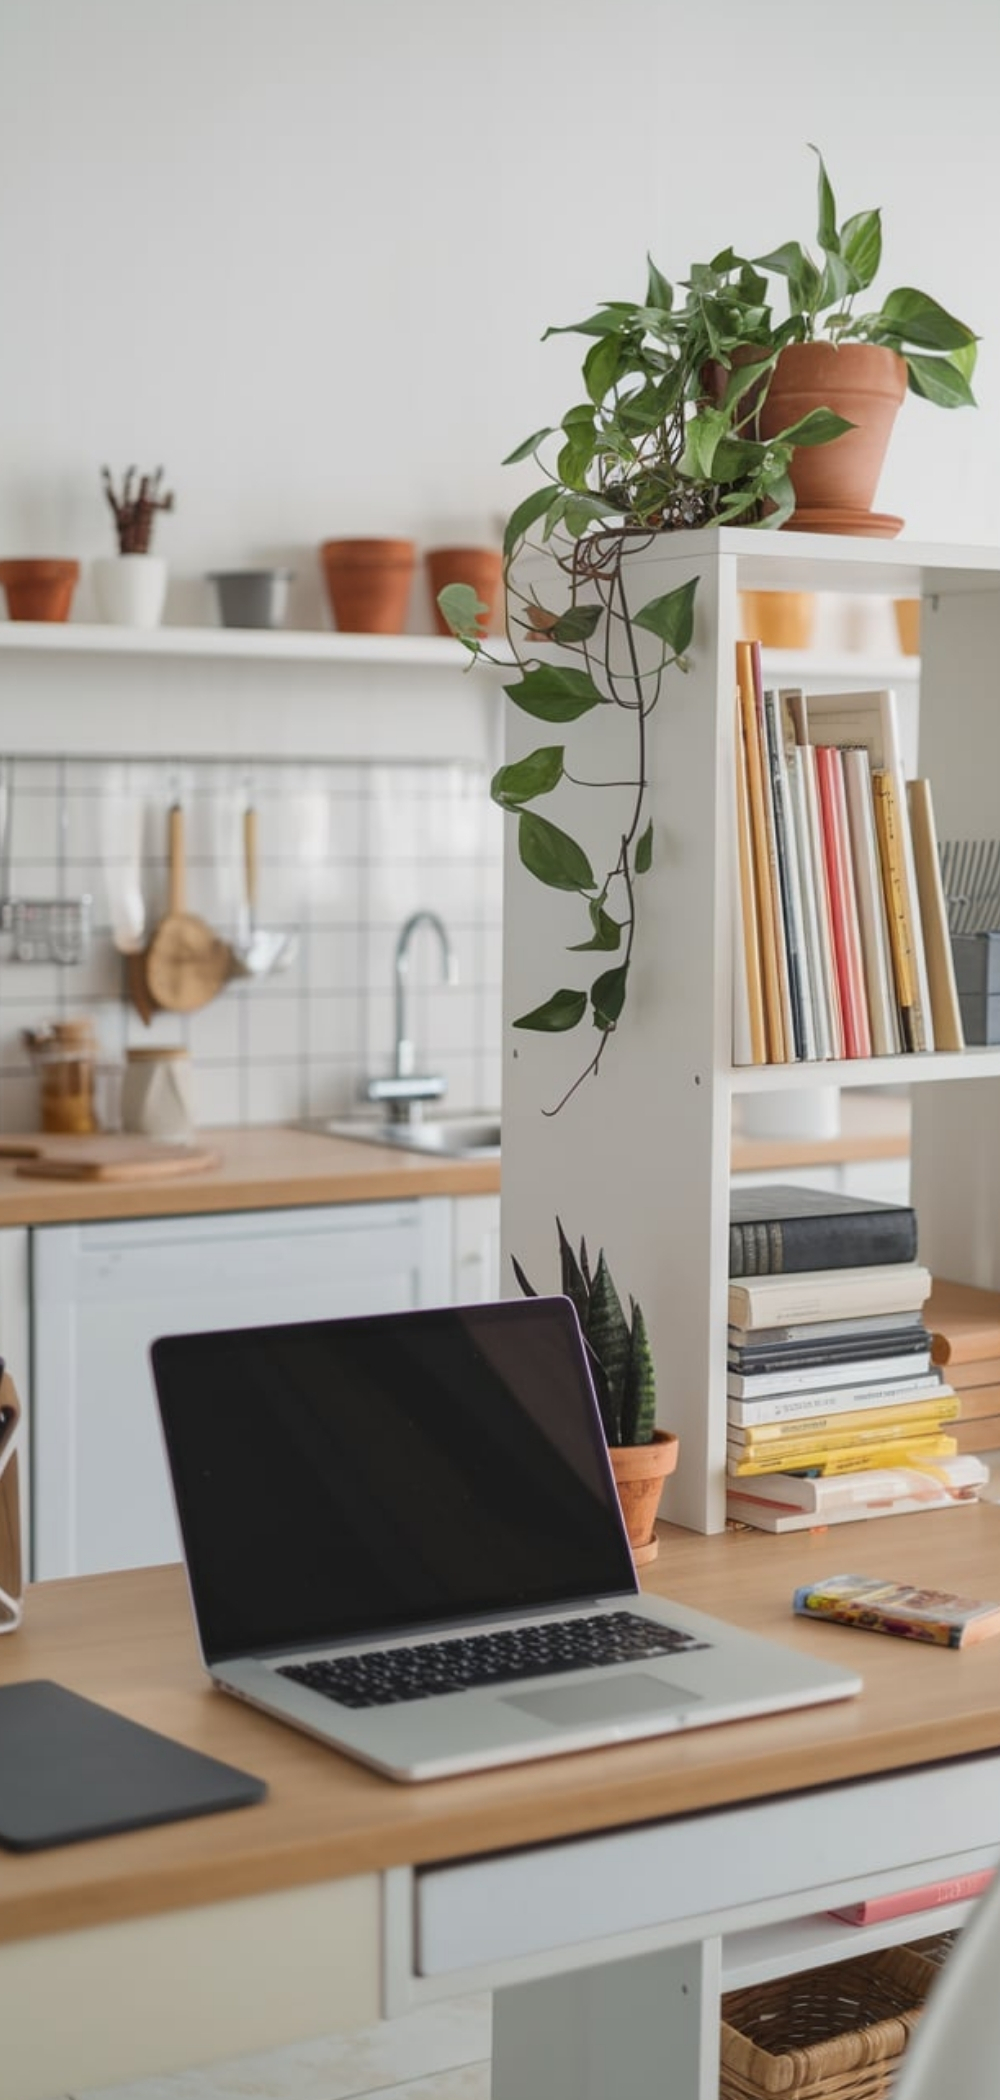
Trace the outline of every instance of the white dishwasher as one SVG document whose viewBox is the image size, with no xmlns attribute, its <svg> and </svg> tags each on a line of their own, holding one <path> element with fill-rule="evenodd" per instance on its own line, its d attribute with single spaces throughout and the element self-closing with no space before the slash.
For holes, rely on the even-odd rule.
<svg viewBox="0 0 1000 2100">
<path fill-rule="evenodd" d="M 180 1556 L 148 1360 L 149 1345 L 159 1335 L 359 1314 L 445 1303 L 451 1294 L 451 1204 L 448 1198 L 38 1228 L 32 1232 L 31 1572 L 35 1580 L 173 1561 Z"/>
</svg>

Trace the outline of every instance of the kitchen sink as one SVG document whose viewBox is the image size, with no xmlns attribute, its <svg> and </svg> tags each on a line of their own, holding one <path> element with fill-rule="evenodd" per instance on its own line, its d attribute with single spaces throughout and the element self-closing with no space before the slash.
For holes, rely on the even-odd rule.
<svg viewBox="0 0 1000 2100">
<path fill-rule="evenodd" d="M 500 1157 L 501 1127 L 499 1113 L 493 1112 L 461 1116 L 444 1116 L 412 1122 L 392 1122 L 382 1116 L 310 1121 L 308 1128 L 322 1133 L 444 1158 L 467 1158 Z"/>
</svg>

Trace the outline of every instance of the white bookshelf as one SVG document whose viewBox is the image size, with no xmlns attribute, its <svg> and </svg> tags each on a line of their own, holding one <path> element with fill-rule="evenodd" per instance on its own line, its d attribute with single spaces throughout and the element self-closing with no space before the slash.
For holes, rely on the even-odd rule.
<svg viewBox="0 0 1000 2100">
<path fill-rule="evenodd" d="M 520 867 L 513 826 L 508 826 L 505 920 L 503 1276 L 514 1251 L 538 1287 L 556 1287 L 555 1216 L 593 1248 L 603 1243 L 620 1288 L 638 1297 L 648 1318 L 656 1363 L 661 1423 L 681 1436 L 680 1465 L 664 1497 L 663 1514 L 700 1531 L 719 1531 L 725 1518 L 725 1358 L 730 1138 L 734 1095 L 811 1086 L 913 1085 L 913 1197 L 918 1209 L 921 1255 L 933 1270 L 1000 1287 L 1000 1050 L 747 1069 L 731 1063 L 732 823 L 734 672 L 738 589 L 766 587 L 923 598 L 919 766 L 932 779 L 939 835 L 993 835 L 1000 820 L 1000 548 L 984 550 L 726 529 L 665 536 L 646 553 L 634 604 L 700 578 L 689 675 L 669 675 L 649 733 L 649 808 L 655 831 L 654 866 L 643 882 L 640 928 L 625 1015 L 596 1079 L 588 1079 L 557 1116 L 545 1115 L 577 1074 L 597 1036 L 588 1022 L 560 1037 L 512 1030 L 510 1022 L 561 986 L 588 982 L 567 945 L 584 937 L 580 900 L 540 886 Z M 612 778 L 619 723 L 603 708 L 566 728 L 567 764 L 583 778 Z M 561 786 L 545 803 L 545 814 L 593 844 L 593 803 Z M 507 710 L 508 758 L 564 734 Z M 861 656 L 843 688 L 895 682 Z M 599 803 L 610 832 L 618 822 L 610 792 Z M 809 659 L 802 658 L 800 683 L 810 690 Z"/>
</svg>

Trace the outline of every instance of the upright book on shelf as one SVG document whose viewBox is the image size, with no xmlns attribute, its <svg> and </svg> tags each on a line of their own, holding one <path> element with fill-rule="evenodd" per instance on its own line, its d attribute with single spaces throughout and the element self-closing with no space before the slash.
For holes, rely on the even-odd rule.
<svg viewBox="0 0 1000 2100">
<path fill-rule="evenodd" d="M 770 774 L 780 896 L 794 1040 L 797 1058 L 813 1060 L 817 1055 L 809 961 L 806 945 L 794 805 L 791 798 L 778 696 L 774 689 L 765 688 L 762 696 L 764 733 Z"/>
<path fill-rule="evenodd" d="M 917 1255 L 917 1224 L 915 1208 L 908 1204 L 894 1204 L 833 1191 L 776 1183 L 758 1187 L 734 1187 L 730 1193 L 729 1276 L 737 1278 L 912 1262 Z"/>
<path fill-rule="evenodd" d="M 775 907 L 777 888 L 776 869 L 773 863 L 773 834 L 768 824 L 765 797 L 766 778 L 757 707 L 753 643 L 736 643 L 737 682 L 746 759 L 750 820 L 759 925 L 761 967 L 768 1055 L 770 1063 L 786 1062 L 790 1052 L 786 1045 L 784 1011 L 779 965 L 779 929 Z"/>
<path fill-rule="evenodd" d="M 825 861 L 827 871 L 836 976 L 843 1020 L 845 1057 L 868 1058 L 873 1053 L 856 889 L 850 850 L 842 753 L 834 746 L 816 746 L 815 755 Z"/>
<path fill-rule="evenodd" d="M 919 907 L 926 958 L 935 1047 L 940 1050 L 964 1050 L 965 1043 L 935 830 L 931 783 L 926 778 L 910 779 L 907 791 Z"/>
<path fill-rule="evenodd" d="M 872 785 L 866 752 L 849 748 L 842 753 L 846 805 L 873 1055 L 893 1055 L 903 1048 L 895 995 L 895 986 L 881 866 L 876 833 Z"/>
</svg>

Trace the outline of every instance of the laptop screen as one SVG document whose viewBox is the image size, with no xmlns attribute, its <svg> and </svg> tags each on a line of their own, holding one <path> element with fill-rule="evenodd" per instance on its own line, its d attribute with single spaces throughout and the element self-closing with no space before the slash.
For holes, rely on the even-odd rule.
<svg viewBox="0 0 1000 2100">
<path fill-rule="evenodd" d="M 477 1614 L 500 1614 L 637 1589 L 576 1315 L 566 1298 L 540 1299 L 166 1338 L 153 1343 L 151 1358 L 194 1605 L 205 1661 L 403 1631 Z"/>
</svg>

